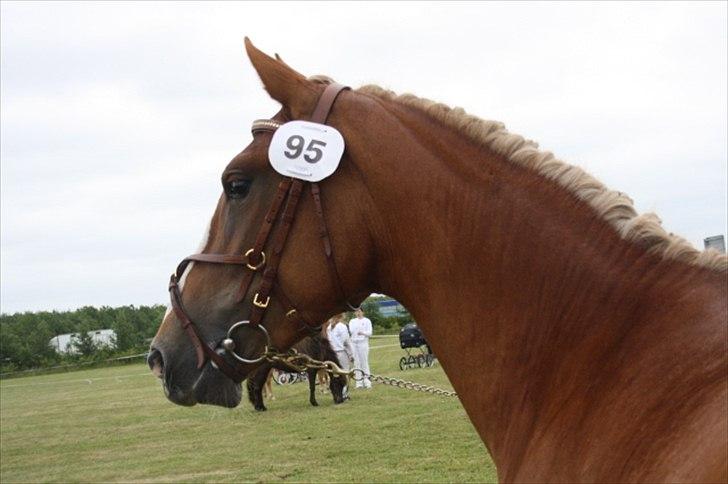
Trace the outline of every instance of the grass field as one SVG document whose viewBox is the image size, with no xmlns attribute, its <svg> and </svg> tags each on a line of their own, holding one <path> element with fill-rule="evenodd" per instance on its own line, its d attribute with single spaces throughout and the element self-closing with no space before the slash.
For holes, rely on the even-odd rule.
<svg viewBox="0 0 728 484">
<path fill-rule="evenodd" d="M 318 396 L 319 408 L 309 406 L 306 385 L 273 386 L 275 400 L 267 402 L 268 412 L 255 412 L 246 400 L 233 410 L 199 405 L 191 408 L 176 407 L 164 398 L 159 384 L 143 364 L 0 381 L 0 482 L 139 481 L 147 482 L 196 481 L 300 481 L 439 482 L 496 481 L 495 468 L 457 399 L 441 397 L 376 384 L 372 390 L 351 390 L 352 400 L 335 407 L 329 394 Z M 400 371 L 397 365 L 402 352 L 394 337 L 372 339 L 371 368 L 373 373 L 402 378 L 450 389 L 448 381 L 440 367 Z"/>
</svg>

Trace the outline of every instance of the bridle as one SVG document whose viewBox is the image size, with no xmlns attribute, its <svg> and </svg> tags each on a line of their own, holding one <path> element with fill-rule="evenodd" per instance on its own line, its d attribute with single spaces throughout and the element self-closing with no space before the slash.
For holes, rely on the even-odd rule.
<svg viewBox="0 0 728 484">
<path fill-rule="evenodd" d="M 240 321 L 231 326 L 223 343 L 225 350 L 242 363 L 250 364 L 262 361 L 270 348 L 270 338 L 266 329 L 261 323 L 275 288 L 275 295 L 288 310 L 285 317 L 298 325 L 297 333 L 312 334 L 320 332 L 321 323 L 311 322 L 299 313 L 276 281 L 277 271 L 305 184 L 309 186 L 319 224 L 319 230 L 329 271 L 341 301 L 345 301 L 348 308 L 356 309 L 346 297 L 334 259 L 333 247 L 324 215 L 319 184 L 288 177 L 280 182 L 274 199 L 257 234 L 254 245 L 243 254 L 214 254 L 200 253 L 191 255 L 182 260 L 170 278 L 169 287 L 172 308 L 195 349 L 198 369 L 202 368 L 208 357 L 213 366 L 235 381 L 242 380 L 245 376 L 238 365 L 232 365 L 227 362 L 214 341 L 207 344 L 198 328 L 187 314 L 182 304 L 179 280 L 190 262 L 241 265 L 247 269 L 242 278 L 239 291 L 239 300 L 243 300 L 248 293 L 256 274 L 262 271 L 261 281 L 251 300 L 252 308 L 249 321 Z M 266 338 L 267 344 L 261 356 L 251 359 L 244 358 L 236 353 L 232 333 L 243 325 L 260 330 Z M 325 124 L 331 109 L 338 95 L 348 87 L 331 82 L 323 91 L 310 118 L 311 122 Z M 285 123 L 270 119 L 253 121 L 252 130 L 253 134 L 260 132 L 274 132 Z M 268 257 L 264 251 L 267 246 L 277 221 L 278 229 L 268 251 Z"/>
</svg>

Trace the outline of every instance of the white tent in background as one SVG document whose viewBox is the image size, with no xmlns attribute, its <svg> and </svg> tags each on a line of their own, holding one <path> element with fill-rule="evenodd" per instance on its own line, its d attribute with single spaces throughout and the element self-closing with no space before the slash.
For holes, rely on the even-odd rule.
<svg viewBox="0 0 728 484">
<path fill-rule="evenodd" d="M 70 333 L 68 334 L 64 334 L 51 338 L 49 345 L 55 349 L 59 353 L 70 354 L 74 354 L 78 353 L 74 345 L 74 340 L 80 336 L 76 333 Z M 91 337 L 97 348 L 105 347 L 110 348 L 115 348 L 116 335 L 115 331 L 111 329 L 101 329 L 99 330 L 89 331 L 88 334 Z"/>
</svg>

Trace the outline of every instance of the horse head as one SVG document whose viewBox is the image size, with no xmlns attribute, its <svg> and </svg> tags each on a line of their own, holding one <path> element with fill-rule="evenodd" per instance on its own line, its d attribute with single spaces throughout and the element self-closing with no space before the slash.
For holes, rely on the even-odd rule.
<svg viewBox="0 0 728 484">
<path fill-rule="evenodd" d="M 148 361 L 154 373 L 162 379 L 166 395 L 175 403 L 185 405 L 208 403 L 231 407 L 239 404 L 241 391 L 240 383 L 259 363 L 261 355 L 269 348 L 284 350 L 311 332 L 330 316 L 360 302 L 369 294 L 372 285 L 367 276 L 373 253 L 365 209 L 369 202 L 366 189 L 359 179 L 346 151 L 336 173 L 314 189 L 311 184 L 289 179 L 276 172 L 269 163 L 268 149 L 273 133 L 268 127 L 291 120 L 309 119 L 329 82 L 318 78 L 308 79 L 278 59 L 273 59 L 257 49 L 246 39 L 247 52 L 268 93 L 283 106 L 280 112 L 254 130 L 252 142 L 229 162 L 222 173 L 222 191 L 198 254 L 187 259 L 179 266 L 171 284 L 173 304 L 165 316 L 152 343 Z M 352 92 L 342 92 L 328 116 L 328 124 L 341 129 Z"/>
</svg>

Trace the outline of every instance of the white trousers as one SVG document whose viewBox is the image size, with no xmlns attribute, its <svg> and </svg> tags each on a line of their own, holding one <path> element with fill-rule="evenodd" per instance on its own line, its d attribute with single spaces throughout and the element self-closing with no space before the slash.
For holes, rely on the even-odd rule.
<svg viewBox="0 0 728 484">
<path fill-rule="evenodd" d="M 347 370 L 350 368 L 350 360 L 348 355 L 346 351 L 343 350 L 339 351 L 335 351 L 338 361 L 339 365 L 342 369 Z M 342 391 L 342 397 L 345 399 L 349 398 L 348 391 L 348 385 L 345 385 Z"/>
<path fill-rule="evenodd" d="M 369 375 L 370 371 L 368 359 L 369 347 L 368 340 L 365 340 L 357 342 L 351 342 L 353 343 L 355 367 L 363 370 L 365 374 Z M 361 382 L 357 382 L 355 387 L 362 387 L 371 388 L 371 380 L 366 376 Z"/>
<path fill-rule="evenodd" d="M 336 353 L 339 365 L 342 369 L 347 370 L 350 368 L 350 362 L 349 357 L 346 351 L 342 350 L 338 351 L 334 352 Z"/>
</svg>

